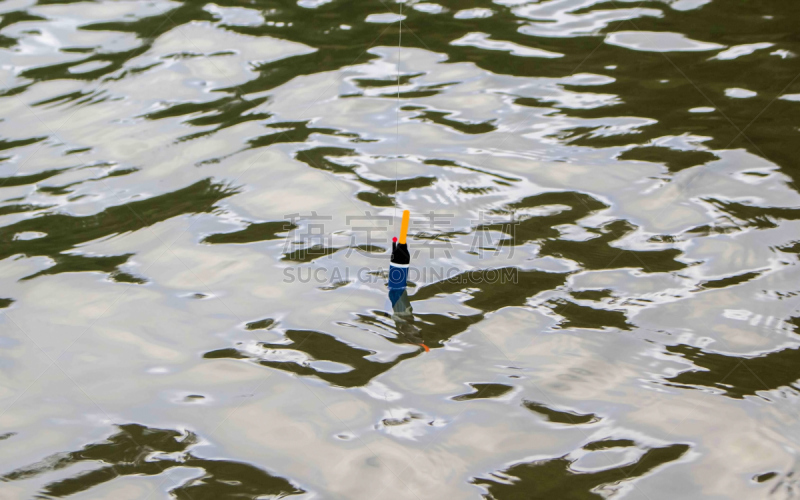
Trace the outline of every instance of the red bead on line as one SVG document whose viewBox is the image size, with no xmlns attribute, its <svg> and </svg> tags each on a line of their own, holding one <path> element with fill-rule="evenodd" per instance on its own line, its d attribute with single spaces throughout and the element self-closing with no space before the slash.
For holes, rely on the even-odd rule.
<svg viewBox="0 0 800 500">
<path fill-rule="evenodd" d="M 398 239 L 397 237 L 393 237 L 392 241 L 395 242 L 399 241 L 398 240 Z"/>
</svg>

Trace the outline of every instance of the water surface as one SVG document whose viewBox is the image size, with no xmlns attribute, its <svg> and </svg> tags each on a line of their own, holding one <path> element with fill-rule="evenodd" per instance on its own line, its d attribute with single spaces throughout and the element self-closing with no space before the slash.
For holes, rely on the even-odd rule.
<svg viewBox="0 0 800 500">
<path fill-rule="evenodd" d="M 253 0 L 249 2 L 5 0 L 0 12 L 0 498 L 153 499 L 315 498 L 334 499 L 668 499 L 791 498 L 797 495 L 800 392 L 800 219 L 798 115 L 800 111 L 800 4 L 774 0 L 682 0 L 672 1 L 522 0 L 413 2 L 326 0 Z M 410 287 L 401 307 L 393 309 L 386 287 L 390 243 L 403 209 L 412 211 Z"/>
</svg>

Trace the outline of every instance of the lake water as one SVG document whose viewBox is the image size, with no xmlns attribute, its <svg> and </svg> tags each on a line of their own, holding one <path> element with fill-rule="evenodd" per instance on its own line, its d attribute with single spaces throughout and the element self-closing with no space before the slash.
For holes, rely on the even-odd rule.
<svg viewBox="0 0 800 500">
<path fill-rule="evenodd" d="M 365 0 L 136 1 L 4 0 L 0 10 L 0 498 L 151 499 L 642 499 L 795 499 L 800 491 L 800 265 L 800 38 L 800 3 L 772 0 L 601 1 L 595 0 L 390 2 Z M 411 211 L 409 288 L 393 308 L 386 292 L 389 253 L 403 209 Z"/>
</svg>

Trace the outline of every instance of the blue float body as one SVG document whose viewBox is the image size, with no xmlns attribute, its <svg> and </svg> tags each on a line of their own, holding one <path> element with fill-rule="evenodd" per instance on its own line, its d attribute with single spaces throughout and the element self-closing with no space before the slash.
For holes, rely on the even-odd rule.
<svg viewBox="0 0 800 500">
<path fill-rule="evenodd" d="M 400 290 L 405 289 L 407 285 L 408 265 L 390 264 L 388 286 L 390 290 Z"/>
</svg>

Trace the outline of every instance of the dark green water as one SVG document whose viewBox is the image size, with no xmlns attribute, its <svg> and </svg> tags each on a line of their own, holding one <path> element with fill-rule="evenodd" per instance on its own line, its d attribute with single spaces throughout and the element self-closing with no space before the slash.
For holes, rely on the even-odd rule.
<svg viewBox="0 0 800 500">
<path fill-rule="evenodd" d="M 0 9 L 0 499 L 429 499 L 781 499 L 797 497 L 800 443 L 800 192 L 800 4 L 786 1 L 702 0 L 659 1 L 527 0 L 412 2 L 325 0 L 220 2 L 5 0 Z M 412 211 L 409 301 L 392 309 L 386 287 L 391 236 L 397 234 L 401 209 Z"/>
</svg>

